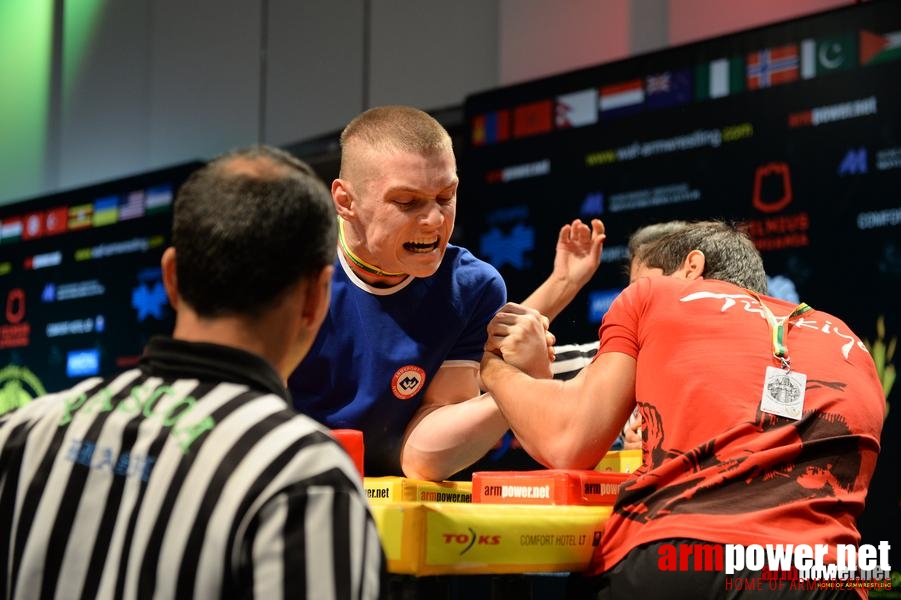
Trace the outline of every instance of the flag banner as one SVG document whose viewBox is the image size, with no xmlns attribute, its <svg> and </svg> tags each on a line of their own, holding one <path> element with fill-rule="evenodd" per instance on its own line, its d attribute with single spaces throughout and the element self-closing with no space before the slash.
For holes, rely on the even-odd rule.
<svg viewBox="0 0 901 600">
<path fill-rule="evenodd" d="M 510 136 L 510 115 L 508 110 L 501 110 L 480 115 L 473 118 L 472 127 L 472 143 L 476 146 L 496 143 L 508 140 Z"/>
<path fill-rule="evenodd" d="M 585 126 L 596 123 L 598 119 L 598 98 L 596 89 L 591 88 L 581 91 L 557 96 L 555 110 L 555 123 L 557 128 L 565 128 Z"/>
<path fill-rule="evenodd" d="M 703 100 L 719 98 L 742 92 L 745 88 L 745 76 L 743 60 L 739 57 L 721 58 L 695 68 L 695 78 L 694 87 L 696 100 Z"/>
<path fill-rule="evenodd" d="M 22 236 L 22 240 L 28 240 L 40 238 L 45 235 L 44 218 L 44 212 L 35 212 L 25 215 L 23 222 Z"/>
<path fill-rule="evenodd" d="M 45 215 L 45 235 L 58 235 L 66 232 L 68 227 L 68 207 L 62 206 L 48 210 Z"/>
<path fill-rule="evenodd" d="M 884 34 L 878 34 L 864 30 L 860 32 L 860 63 L 863 65 L 869 65 L 892 61 L 901 57 L 901 31 L 897 31 Z"/>
<path fill-rule="evenodd" d="M 853 34 L 816 40 L 812 39 L 804 39 L 801 44 L 801 79 L 810 79 L 828 72 L 846 70 L 856 66 L 855 58 L 857 42 Z"/>
<path fill-rule="evenodd" d="M 600 88 L 599 108 L 602 117 L 607 118 L 637 113 L 643 107 L 644 99 L 643 83 L 641 79 L 637 79 L 606 86 Z"/>
<path fill-rule="evenodd" d="M 553 103 L 550 99 L 516 106 L 513 110 L 513 138 L 519 138 L 549 132 L 552 130 L 553 109 Z"/>
<path fill-rule="evenodd" d="M 796 81 L 799 77 L 799 59 L 798 46 L 793 44 L 776 47 L 750 53 L 747 58 L 747 87 L 751 90 L 759 89 Z"/>
<path fill-rule="evenodd" d="M 128 193 L 120 203 L 118 209 L 118 216 L 120 221 L 138 218 L 144 215 L 144 194 L 143 190 L 139 190 Z"/>
<path fill-rule="evenodd" d="M 93 204 L 82 204 L 80 205 L 70 206 L 68 210 L 68 229 L 71 230 L 87 228 L 91 226 L 92 222 Z"/>
<path fill-rule="evenodd" d="M 645 102 L 648 109 L 653 110 L 671 107 L 689 102 L 692 98 L 692 75 L 689 69 L 667 71 L 646 77 L 645 82 Z"/>
<path fill-rule="evenodd" d="M 475 146 L 480 146 L 486 144 L 485 125 L 485 115 L 478 115 L 472 118 L 471 137 L 471 143 Z"/>
<path fill-rule="evenodd" d="M 0 226 L 0 243 L 16 242 L 20 240 L 22 235 L 23 226 L 22 217 L 14 217 L 4 220 Z"/>
<path fill-rule="evenodd" d="M 109 196 L 95 200 L 93 208 L 93 212 L 92 223 L 94 227 L 97 227 L 114 224 L 118 221 L 118 208 L 119 200 L 117 196 Z"/>
<path fill-rule="evenodd" d="M 145 205 L 146 213 L 151 214 L 163 211 L 168 210 L 173 200 L 173 190 L 171 186 L 167 185 L 156 186 L 146 189 L 145 194 Z"/>
</svg>

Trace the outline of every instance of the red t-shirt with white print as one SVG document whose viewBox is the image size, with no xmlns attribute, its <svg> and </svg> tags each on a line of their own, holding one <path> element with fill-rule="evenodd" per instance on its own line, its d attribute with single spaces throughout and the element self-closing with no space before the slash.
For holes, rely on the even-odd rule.
<svg viewBox="0 0 901 600">
<path fill-rule="evenodd" d="M 793 371 L 807 375 L 801 419 L 795 420 L 760 411 L 766 368 L 780 365 L 773 357 L 772 332 L 757 298 L 740 287 L 717 280 L 686 281 L 662 276 L 641 279 L 623 291 L 608 311 L 600 329 L 600 353 L 621 352 L 637 358 L 636 400 L 643 419 L 643 467 L 622 487 L 593 562 L 593 573 L 606 572 L 640 544 L 671 538 L 689 538 L 724 544 L 830 544 L 826 562 L 833 560 L 836 544 L 859 544 L 856 516 L 861 512 L 877 458 L 886 402 L 870 353 L 843 321 L 816 309 L 790 319 L 785 340 Z M 759 297 L 777 318 L 791 314 L 795 305 L 763 295 Z"/>
</svg>

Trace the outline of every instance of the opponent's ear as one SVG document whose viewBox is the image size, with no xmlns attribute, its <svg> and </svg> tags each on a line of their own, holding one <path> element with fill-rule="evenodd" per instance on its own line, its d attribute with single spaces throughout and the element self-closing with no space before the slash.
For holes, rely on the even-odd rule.
<svg viewBox="0 0 901 600">
<path fill-rule="evenodd" d="M 702 277 L 706 263 L 705 257 L 702 251 L 695 249 L 690 252 L 686 257 L 680 270 L 684 278 L 688 280 L 694 280 Z"/>
<path fill-rule="evenodd" d="M 175 248 L 170 246 L 164 252 L 161 261 L 162 276 L 165 290 L 171 306 L 174 310 L 178 311 L 178 286 L 176 268 L 176 252 Z"/>
</svg>

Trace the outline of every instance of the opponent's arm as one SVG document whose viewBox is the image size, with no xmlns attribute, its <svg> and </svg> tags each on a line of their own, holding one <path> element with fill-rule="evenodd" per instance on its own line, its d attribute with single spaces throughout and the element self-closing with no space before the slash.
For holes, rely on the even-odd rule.
<svg viewBox="0 0 901 600">
<path fill-rule="evenodd" d="M 492 394 L 514 433 L 530 455 L 546 466 L 557 468 L 592 468 L 604 454 L 616 437 L 634 404 L 636 360 L 630 355 L 612 352 L 601 354 L 574 378 L 568 381 L 537 379 L 524 372 L 515 363 L 544 353 L 549 339 L 541 333 L 545 320 L 532 309 L 509 303 L 499 311 L 488 325 L 489 336 L 481 368 L 482 382 Z"/>
<path fill-rule="evenodd" d="M 494 352 L 486 352 L 482 362 L 482 380 L 493 396 L 517 438 L 532 457 L 547 467 L 589 469 L 594 467 L 613 443 L 634 405 L 635 359 L 629 355 L 613 352 L 602 354 L 575 377 L 567 381 L 535 379 L 509 364 Z"/>
</svg>

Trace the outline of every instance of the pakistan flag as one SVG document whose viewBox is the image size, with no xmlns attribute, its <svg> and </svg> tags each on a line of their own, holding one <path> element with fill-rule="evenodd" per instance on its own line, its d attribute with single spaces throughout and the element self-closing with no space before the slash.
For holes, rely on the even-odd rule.
<svg viewBox="0 0 901 600">
<path fill-rule="evenodd" d="M 821 39 L 806 39 L 801 42 L 801 79 L 809 79 L 822 75 L 828 72 L 845 70 L 856 66 L 857 42 L 854 33 L 840 36 Z"/>
</svg>

